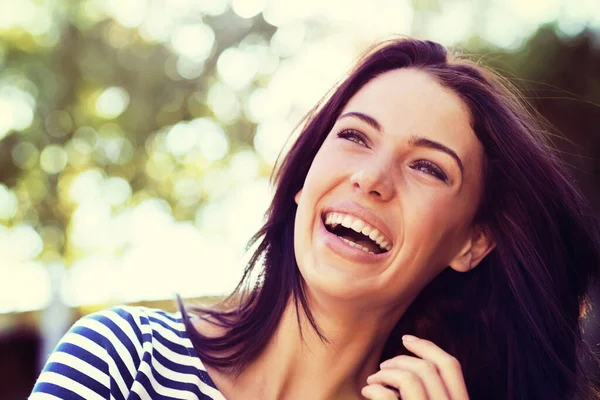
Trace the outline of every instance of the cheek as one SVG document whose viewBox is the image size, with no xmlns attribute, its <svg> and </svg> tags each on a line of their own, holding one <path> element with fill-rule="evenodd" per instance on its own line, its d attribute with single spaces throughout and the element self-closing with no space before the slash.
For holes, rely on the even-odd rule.
<svg viewBox="0 0 600 400">
<path fill-rule="evenodd" d="M 456 199 L 440 196 L 425 197 L 422 192 L 418 199 L 412 199 L 413 207 L 406 206 L 403 213 L 405 221 L 405 229 L 404 236 L 405 244 L 423 257 L 428 258 L 422 263 L 436 263 L 445 258 L 453 244 L 460 224 L 462 212 L 457 209 Z"/>
<path fill-rule="evenodd" d="M 301 190 L 295 195 L 295 200 L 298 205 L 294 225 L 294 245 L 298 264 L 301 265 L 312 244 L 311 239 L 315 224 L 320 217 L 319 210 L 319 205 L 323 198 L 327 196 L 338 183 L 343 176 L 340 172 L 340 160 L 336 159 L 336 152 L 332 151 L 326 142 L 321 148 L 315 157 L 312 163 L 304 182 Z"/>
<path fill-rule="evenodd" d="M 294 221 L 294 237 L 293 235 L 294 250 L 296 261 L 301 270 L 306 263 L 308 254 L 312 244 L 311 235 L 312 237 L 312 229 L 314 218 L 313 213 L 309 212 L 312 208 L 308 202 L 307 196 L 308 194 L 304 188 L 297 209 Z"/>
<path fill-rule="evenodd" d="M 344 167 L 336 152 L 329 151 L 328 147 L 324 144 L 317 154 L 313 161 L 309 170 L 302 189 L 303 195 L 309 202 L 313 202 L 318 201 L 321 196 L 325 194 L 327 190 L 337 182 L 342 174 L 340 174 Z"/>
</svg>

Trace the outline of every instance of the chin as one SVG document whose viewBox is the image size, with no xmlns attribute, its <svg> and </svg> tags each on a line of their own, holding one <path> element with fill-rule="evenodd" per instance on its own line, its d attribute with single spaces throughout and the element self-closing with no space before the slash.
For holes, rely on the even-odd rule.
<svg viewBox="0 0 600 400">
<path fill-rule="evenodd" d="M 368 282 L 373 280 L 363 274 L 365 273 L 358 274 L 356 270 L 355 266 L 347 265 L 324 263 L 318 265 L 312 265 L 307 268 L 300 268 L 307 294 L 311 294 L 323 298 L 335 299 L 347 301 L 354 301 L 367 298 L 374 292 L 375 285 Z"/>
</svg>

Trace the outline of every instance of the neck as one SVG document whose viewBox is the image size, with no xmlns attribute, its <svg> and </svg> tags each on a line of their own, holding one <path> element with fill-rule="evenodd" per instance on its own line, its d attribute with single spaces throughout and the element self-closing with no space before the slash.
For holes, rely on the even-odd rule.
<svg viewBox="0 0 600 400">
<path fill-rule="evenodd" d="M 360 392 L 365 385 L 367 377 L 377 371 L 384 344 L 389 334 L 402 312 L 389 310 L 384 311 L 350 306 L 346 303 L 335 304 L 320 302 L 309 296 L 311 312 L 321 332 L 328 342 L 322 341 L 314 330 L 300 307 L 298 317 L 293 301 L 289 301 L 279 325 L 269 343 L 259 357 L 232 383 L 238 389 L 251 391 L 243 398 L 280 399 L 292 400 L 309 398 L 319 400 L 362 399 Z"/>
</svg>

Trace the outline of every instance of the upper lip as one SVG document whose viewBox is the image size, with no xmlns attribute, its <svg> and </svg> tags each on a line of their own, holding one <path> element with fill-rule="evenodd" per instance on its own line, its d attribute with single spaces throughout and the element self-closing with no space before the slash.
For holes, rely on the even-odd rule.
<svg viewBox="0 0 600 400">
<path fill-rule="evenodd" d="M 380 231 L 390 243 L 392 246 L 394 241 L 389 227 L 372 211 L 354 202 L 346 201 L 338 202 L 326 207 L 322 211 L 321 216 L 326 213 L 331 212 L 337 212 L 352 215 L 363 220 Z"/>
</svg>

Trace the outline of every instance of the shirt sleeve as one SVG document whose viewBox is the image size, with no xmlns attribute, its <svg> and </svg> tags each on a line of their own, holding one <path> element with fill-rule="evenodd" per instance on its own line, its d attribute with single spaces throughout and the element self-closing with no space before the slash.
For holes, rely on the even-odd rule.
<svg viewBox="0 0 600 400">
<path fill-rule="evenodd" d="M 74 324 L 61 340 L 51 355 L 37 380 L 29 399 L 33 400 L 52 399 L 80 399 L 84 400 L 105 399 L 123 400 L 127 398 L 140 364 L 143 351 L 143 337 L 139 323 L 139 318 L 132 307 L 120 307 L 95 313 L 82 318 Z"/>
</svg>

